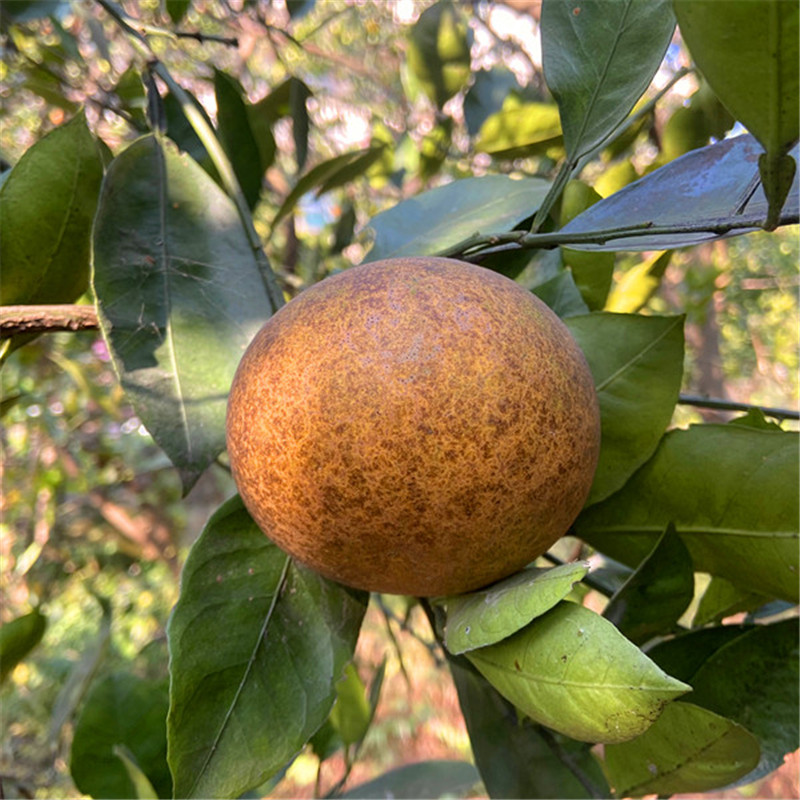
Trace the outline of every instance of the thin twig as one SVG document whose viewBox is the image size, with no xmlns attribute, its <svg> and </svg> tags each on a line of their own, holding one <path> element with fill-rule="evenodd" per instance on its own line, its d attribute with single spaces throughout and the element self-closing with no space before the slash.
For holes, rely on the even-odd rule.
<svg viewBox="0 0 800 800">
<path fill-rule="evenodd" d="M 96 330 L 99 326 L 96 308 L 91 305 L 12 305 L 0 307 L 0 340 L 19 334 L 46 333 L 46 332 Z"/>
<path fill-rule="evenodd" d="M 800 413 L 796 410 L 761 406 L 719 398 L 705 397 L 697 395 L 681 394 L 678 401 L 679 404 L 713 409 L 733 411 L 742 411 L 757 410 L 768 416 L 778 419 L 789 419 L 796 420 L 800 419 Z"/>
</svg>

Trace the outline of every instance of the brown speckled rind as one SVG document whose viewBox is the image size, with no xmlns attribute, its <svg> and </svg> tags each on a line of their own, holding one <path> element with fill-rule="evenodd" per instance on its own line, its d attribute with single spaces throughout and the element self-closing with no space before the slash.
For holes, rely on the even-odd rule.
<svg viewBox="0 0 800 800">
<path fill-rule="evenodd" d="M 247 507 L 265 534 L 294 557 L 332 579 L 366 590 L 422 596 L 457 594 L 479 588 L 517 571 L 551 546 L 568 529 L 588 495 L 599 452 L 599 413 L 592 378 L 581 352 L 562 322 L 537 298 L 512 281 L 486 269 L 444 258 L 403 258 L 362 265 L 330 277 L 303 292 L 269 320 L 251 343 L 238 369 L 229 400 L 227 426 L 228 448 L 235 482 Z"/>
</svg>

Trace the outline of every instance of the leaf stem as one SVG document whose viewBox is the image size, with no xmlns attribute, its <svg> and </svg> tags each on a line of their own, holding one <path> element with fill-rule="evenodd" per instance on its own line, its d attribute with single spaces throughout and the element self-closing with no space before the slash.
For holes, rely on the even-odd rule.
<svg viewBox="0 0 800 800">
<path fill-rule="evenodd" d="M 561 763 L 570 770 L 575 777 L 589 794 L 593 798 L 602 798 L 605 796 L 592 782 L 582 769 L 569 754 L 563 748 L 549 729 L 541 725 L 536 725 L 536 731 Z"/>
</svg>

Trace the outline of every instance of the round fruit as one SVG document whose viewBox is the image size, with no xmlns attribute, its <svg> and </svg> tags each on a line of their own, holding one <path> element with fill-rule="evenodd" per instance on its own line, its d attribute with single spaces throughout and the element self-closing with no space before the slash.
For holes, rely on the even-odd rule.
<svg viewBox="0 0 800 800">
<path fill-rule="evenodd" d="M 278 545 L 302 563 L 339 582 L 367 590 L 421 596 L 458 594 L 479 588 L 514 573 L 539 556 L 566 532 L 586 499 L 595 470 L 599 448 L 599 413 L 592 377 L 581 352 L 563 323 L 535 296 L 507 278 L 480 267 L 448 259 L 421 257 L 390 259 L 348 269 L 305 290 L 266 322 L 247 350 L 237 370 L 228 404 L 227 439 L 233 475 L 244 502 L 261 529 Z"/>
</svg>

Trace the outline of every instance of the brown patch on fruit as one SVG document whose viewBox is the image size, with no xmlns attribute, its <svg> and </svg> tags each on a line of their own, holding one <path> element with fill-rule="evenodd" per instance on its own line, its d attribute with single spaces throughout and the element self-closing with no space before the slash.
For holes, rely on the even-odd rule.
<svg viewBox="0 0 800 800">
<path fill-rule="evenodd" d="M 580 350 L 561 321 L 533 295 L 509 279 L 482 268 L 448 259 L 420 258 L 391 259 L 355 267 L 312 286 L 266 322 L 246 352 L 235 377 L 228 406 L 228 446 L 234 477 L 246 506 L 264 532 L 298 560 L 342 583 L 375 591 L 424 596 L 462 593 L 489 584 L 524 567 L 567 531 L 588 494 L 599 452 L 599 416 L 592 378 Z"/>
</svg>

